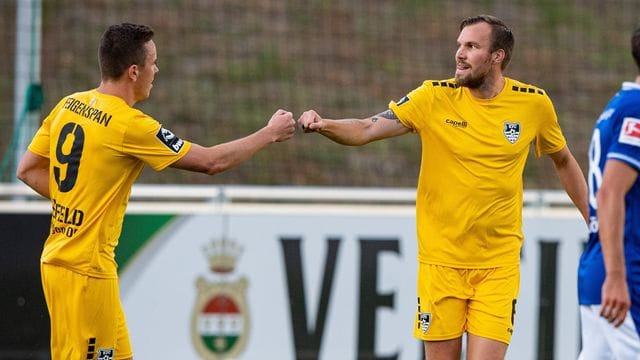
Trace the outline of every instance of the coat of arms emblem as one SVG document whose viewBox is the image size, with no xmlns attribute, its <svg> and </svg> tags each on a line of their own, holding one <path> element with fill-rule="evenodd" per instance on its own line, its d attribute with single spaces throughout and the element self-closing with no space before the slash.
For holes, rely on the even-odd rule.
<svg viewBox="0 0 640 360">
<path fill-rule="evenodd" d="M 241 252 L 240 246 L 236 242 L 224 239 L 212 241 L 204 250 L 209 262 L 211 273 L 207 276 L 199 276 L 196 282 L 197 297 L 192 316 L 192 339 L 194 346 L 203 360 L 219 360 L 235 358 L 244 350 L 249 331 L 249 313 L 246 300 L 247 279 L 243 277 L 233 279 L 236 261 Z"/>
<path fill-rule="evenodd" d="M 421 330 L 423 334 L 426 334 L 430 326 L 431 322 L 431 313 L 419 313 L 418 317 L 419 321 L 420 330 Z"/>
<path fill-rule="evenodd" d="M 503 133 L 508 141 L 512 144 L 513 144 L 518 140 L 520 133 L 520 123 L 516 122 L 504 122 L 503 131 Z"/>
</svg>

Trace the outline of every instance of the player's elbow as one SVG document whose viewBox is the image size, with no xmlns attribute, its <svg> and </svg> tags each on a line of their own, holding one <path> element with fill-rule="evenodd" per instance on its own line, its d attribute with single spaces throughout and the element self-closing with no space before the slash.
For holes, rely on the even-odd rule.
<svg viewBox="0 0 640 360">
<path fill-rule="evenodd" d="M 227 170 L 232 167 L 232 163 L 223 159 L 210 159 L 204 163 L 200 171 L 201 172 L 210 176 L 213 176 L 221 173 Z"/>
<path fill-rule="evenodd" d="M 225 171 L 226 169 L 223 167 L 217 166 L 214 166 L 206 168 L 203 172 L 202 170 L 202 172 L 207 175 L 212 176 L 216 175 Z"/>
<path fill-rule="evenodd" d="M 25 182 L 26 176 L 24 172 L 19 169 L 16 172 L 16 178 L 21 181 L 24 182 Z"/>
<path fill-rule="evenodd" d="M 598 205 L 599 208 L 605 206 L 606 206 L 615 200 L 614 194 L 608 186 L 602 186 L 597 192 L 596 197 L 596 201 Z"/>
<path fill-rule="evenodd" d="M 171 167 L 179 169 L 184 170 L 201 173 L 212 176 L 220 173 L 226 170 L 229 167 L 219 161 L 214 161 L 204 158 L 197 161 L 193 161 L 193 157 L 189 159 L 182 159 L 178 161 L 171 165 Z"/>
<path fill-rule="evenodd" d="M 361 146 L 367 144 L 372 141 L 362 138 L 355 138 L 343 139 L 334 140 L 341 145 L 350 146 Z"/>
<path fill-rule="evenodd" d="M 29 177 L 30 172 L 29 169 L 25 168 L 25 167 L 20 165 L 16 170 L 16 178 L 26 184 L 29 185 L 29 181 L 30 175 Z"/>
<path fill-rule="evenodd" d="M 172 164 L 171 167 L 201 173 L 212 176 L 220 173 L 232 167 L 233 159 L 221 152 L 215 147 L 207 148 L 194 144 L 186 155 Z"/>
</svg>

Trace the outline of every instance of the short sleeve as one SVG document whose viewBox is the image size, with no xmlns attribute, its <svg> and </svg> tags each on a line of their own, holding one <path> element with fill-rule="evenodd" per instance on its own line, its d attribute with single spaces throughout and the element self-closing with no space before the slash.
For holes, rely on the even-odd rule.
<svg viewBox="0 0 640 360">
<path fill-rule="evenodd" d="M 50 158 L 50 135 L 49 122 L 45 120 L 37 131 L 30 144 L 28 147 L 29 150 L 34 153 L 43 157 Z"/>
<path fill-rule="evenodd" d="M 622 122 L 615 140 L 609 150 L 607 157 L 609 159 L 616 159 L 624 162 L 639 171 L 640 171 L 640 118 L 632 117 L 625 117 Z"/>
<path fill-rule="evenodd" d="M 176 136 L 169 130 L 162 127 L 162 125 L 152 118 L 143 114 L 141 114 L 133 118 L 126 130 L 123 141 L 123 152 L 141 160 L 157 171 L 162 170 L 184 156 L 190 149 L 191 143 L 183 140 Z"/>
<path fill-rule="evenodd" d="M 429 85 L 425 81 L 421 86 L 413 90 L 396 102 L 392 100 L 389 104 L 389 108 L 399 119 L 402 124 L 408 128 L 412 129 L 414 132 L 423 127 L 423 123 L 426 118 L 424 115 L 429 113 L 433 98 L 432 91 L 429 91 Z"/>
<path fill-rule="evenodd" d="M 540 105 L 539 103 L 540 123 L 538 133 L 535 140 L 535 153 L 536 157 L 555 153 L 561 150 L 566 146 L 566 142 L 560 126 L 558 122 L 558 119 L 551 100 L 545 95 Z"/>
<path fill-rule="evenodd" d="M 50 129 L 53 119 L 59 113 L 62 106 L 66 100 L 64 97 L 49 114 L 43 121 L 41 125 L 34 136 L 28 148 L 32 152 L 43 157 L 50 158 Z"/>
</svg>

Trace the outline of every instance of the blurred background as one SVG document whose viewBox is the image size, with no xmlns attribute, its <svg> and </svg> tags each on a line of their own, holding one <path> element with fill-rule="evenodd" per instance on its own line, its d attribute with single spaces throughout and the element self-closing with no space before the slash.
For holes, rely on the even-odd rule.
<svg viewBox="0 0 640 360">
<path fill-rule="evenodd" d="M 390 100 L 397 100 L 426 80 L 452 78 L 459 23 L 465 17 L 485 13 L 501 17 L 514 31 L 517 46 L 505 75 L 545 89 L 554 103 L 569 145 L 585 173 L 587 169 L 587 150 L 594 122 L 607 102 L 624 81 L 634 80 L 637 73 L 630 54 L 630 33 L 640 22 L 640 0 L 306 0 L 0 0 L 0 37 L 4 54 L 0 59 L 0 183 L 14 182 L 15 161 L 41 121 L 63 95 L 96 87 L 100 81 L 97 53 L 100 36 L 110 24 L 125 22 L 143 23 L 155 28 L 159 70 L 150 99 L 137 105 L 180 137 L 207 146 L 236 139 L 263 127 L 276 109 L 285 107 L 297 117 L 311 107 L 327 118 L 366 117 L 385 110 Z M 292 140 L 272 146 L 233 170 L 214 177 L 168 169 L 160 173 L 145 169 L 138 183 L 152 184 L 305 186 L 415 188 L 419 169 L 420 147 L 418 136 L 409 135 L 354 148 L 339 146 L 315 134 L 297 134 Z M 0 315 L 0 359 L 48 359 L 47 315 L 39 283 L 38 254 L 49 226 L 48 204 L 26 217 L 19 204 L 0 217 L 0 286 L 3 290 Z M 556 190 L 561 188 L 549 158 L 529 161 L 524 173 L 526 189 Z M 572 279 L 581 239 L 565 236 L 569 241 L 561 273 Z M 576 317 L 573 285 L 561 285 L 567 309 L 557 313 Z M 546 262 L 538 274 L 536 256 L 522 257 L 531 277 L 551 274 Z M 536 343 L 540 360 L 554 347 L 542 344 L 549 335 Z M 541 307 L 533 297 L 523 293 L 523 302 L 532 299 L 529 308 Z M 149 227 L 125 222 L 124 240 L 128 229 Z M 578 346 L 559 344 L 555 349 L 574 351 Z M 410 234 L 405 245 L 411 250 L 415 243 Z M 556 301 L 539 301 L 552 310 Z M 572 231 L 571 237 L 583 237 L 586 232 Z M 539 280 L 553 290 L 556 282 Z M 533 346 L 528 334 L 521 343 Z M 534 230 L 557 231 L 536 225 Z M 556 333 L 565 333 L 559 320 Z M 408 266 L 414 266 L 413 257 L 408 256 Z M 539 243 L 527 242 L 534 250 Z M 544 235 L 545 242 L 556 235 Z"/>
<path fill-rule="evenodd" d="M 606 103 L 624 80 L 632 80 L 637 73 L 629 52 L 630 31 L 639 23 L 640 3 L 636 0 L 488 0 L 464 1 L 410 0 L 311 0 L 307 1 L 275 0 L 47 0 L 42 2 L 40 59 L 36 54 L 21 54 L 19 62 L 39 60 L 40 74 L 30 80 L 38 86 L 29 106 L 38 123 L 63 95 L 96 87 L 100 80 L 97 51 L 100 36 L 109 24 L 124 22 L 143 23 L 155 28 L 159 70 L 150 99 L 137 105 L 179 136 L 206 146 L 235 139 L 263 126 L 275 110 L 281 107 L 293 112 L 296 117 L 311 107 L 325 117 L 366 117 L 385 110 L 389 101 L 399 99 L 426 79 L 444 79 L 452 76 L 459 22 L 468 16 L 486 12 L 502 18 L 515 32 L 516 47 L 506 75 L 545 89 L 553 100 L 569 145 L 586 172 L 586 153 L 593 123 Z M 273 146 L 236 170 L 213 177 L 169 169 L 161 173 L 146 170 L 139 181 L 146 183 L 372 186 L 414 187 L 419 169 L 420 146 L 418 137 L 409 135 L 352 149 L 336 145 L 315 134 L 304 135 L 300 132 L 293 140 Z M 0 0 L 0 40 L 4 46 L 0 69 L 0 148 L 3 159 L 0 182 L 14 181 L 15 151 L 21 151 L 15 136 L 31 137 L 32 128 L 20 126 L 26 107 L 15 107 L 16 91 L 16 42 L 19 31 L 25 31 L 21 41 L 34 41 L 29 27 L 16 31 L 18 1 Z M 529 161 L 525 173 L 525 188 L 552 189 L 560 187 L 549 160 Z"/>
</svg>

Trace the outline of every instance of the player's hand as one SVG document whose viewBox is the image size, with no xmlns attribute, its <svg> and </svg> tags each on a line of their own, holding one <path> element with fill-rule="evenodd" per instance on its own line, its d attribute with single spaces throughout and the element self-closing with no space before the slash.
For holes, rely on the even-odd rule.
<svg viewBox="0 0 640 360">
<path fill-rule="evenodd" d="M 324 120 L 313 110 L 308 110 L 302 114 L 298 120 L 298 124 L 305 133 L 314 132 L 320 131 L 324 125 Z"/>
<path fill-rule="evenodd" d="M 622 272 L 621 274 L 607 274 L 602 287 L 602 299 L 600 316 L 608 320 L 613 326 L 617 327 L 621 325 L 624 321 L 631 304 L 630 298 L 626 281 L 625 276 Z"/>
<path fill-rule="evenodd" d="M 284 141 L 290 139 L 294 135 L 296 127 L 296 122 L 293 117 L 292 113 L 282 109 L 278 109 L 272 116 L 267 125 L 267 128 L 271 131 L 274 142 L 279 142 Z"/>
</svg>

